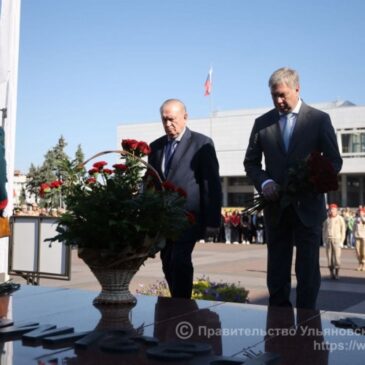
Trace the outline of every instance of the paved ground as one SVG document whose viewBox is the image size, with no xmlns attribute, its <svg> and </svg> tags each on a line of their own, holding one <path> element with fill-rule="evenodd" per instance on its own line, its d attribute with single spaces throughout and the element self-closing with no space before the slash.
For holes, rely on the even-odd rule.
<svg viewBox="0 0 365 365">
<path fill-rule="evenodd" d="M 239 283 L 250 291 L 249 299 L 252 304 L 267 304 L 266 275 L 266 245 L 231 245 L 207 243 L 198 243 L 194 251 L 195 277 L 209 276 L 210 280 Z M 318 302 L 319 310 L 342 311 L 358 313 L 365 313 L 365 272 L 356 272 L 357 262 L 354 250 L 342 249 L 342 260 L 341 277 L 339 281 L 330 280 L 325 257 L 325 249 L 321 248 L 321 260 L 322 284 Z M 72 272 L 70 281 L 65 281 L 46 279 L 40 279 L 40 285 L 76 288 L 91 290 L 99 290 L 100 286 L 86 265 L 77 256 L 77 251 L 72 251 Z M 153 259 L 149 259 L 136 275 L 131 284 L 131 291 L 134 291 L 142 286 L 147 287 L 163 279 L 160 261 L 157 257 Z M 14 276 L 13 281 L 25 283 L 24 279 Z M 295 274 L 292 281 L 295 287 Z"/>
</svg>

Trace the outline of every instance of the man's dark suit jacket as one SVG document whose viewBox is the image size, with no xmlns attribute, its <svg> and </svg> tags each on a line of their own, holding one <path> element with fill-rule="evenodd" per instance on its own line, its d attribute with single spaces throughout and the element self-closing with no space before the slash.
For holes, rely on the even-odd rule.
<svg viewBox="0 0 365 365">
<path fill-rule="evenodd" d="M 206 227 L 219 227 L 220 223 L 222 195 L 219 173 L 219 166 L 213 142 L 210 138 L 206 136 L 186 128 L 185 132 L 175 151 L 167 177 L 162 173 L 161 168 L 164 150 L 167 140 L 167 136 L 163 136 L 151 143 L 151 152 L 147 161 L 159 172 L 160 176 L 185 190 L 187 194 L 186 210 L 193 213 L 197 220 L 197 226 L 192 230 L 186 231 L 183 238 L 188 240 L 202 238 Z"/>
<path fill-rule="evenodd" d="M 262 183 L 268 179 L 272 179 L 281 186 L 285 186 L 289 167 L 294 163 L 307 157 L 311 152 L 318 151 L 328 158 L 338 173 L 342 166 L 342 160 L 338 148 L 335 132 L 328 114 L 307 105 L 303 102 L 300 109 L 290 141 L 288 152 L 286 153 L 279 123 L 280 115 L 275 108 L 255 120 L 244 162 L 245 169 L 248 176 L 253 182 L 256 188 L 260 193 Z M 308 193 L 300 195 L 293 206 L 298 216 L 304 225 L 309 227 L 322 223 L 326 218 L 324 194 Z M 270 203 L 265 209 L 265 219 L 268 224 L 276 222 L 281 212 L 279 203 Z M 265 168 L 262 167 L 262 153 L 265 159 Z"/>
</svg>

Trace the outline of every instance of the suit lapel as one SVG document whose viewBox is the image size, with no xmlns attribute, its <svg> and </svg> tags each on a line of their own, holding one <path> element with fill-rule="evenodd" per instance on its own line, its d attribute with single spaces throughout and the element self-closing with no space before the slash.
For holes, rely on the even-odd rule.
<svg viewBox="0 0 365 365">
<path fill-rule="evenodd" d="M 271 132 L 275 141 L 277 142 L 279 149 L 283 152 L 281 153 L 286 154 L 285 146 L 284 143 L 282 133 L 280 126 L 280 117 L 279 113 L 275 110 L 274 110 L 273 120 L 275 120 L 277 121 L 270 126 L 271 130 Z"/>
<path fill-rule="evenodd" d="M 186 128 L 185 132 L 181 140 L 177 146 L 174 154 L 172 158 L 170 168 L 167 176 L 166 177 L 170 179 L 176 172 L 178 168 L 179 162 L 186 152 L 190 144 L 191 134 L 191 133 L 190 129 Z"/>
<path fill-rule="evenodd" d="M 305 136 L 304 130 L 305 124 L 309 110 L 306 105 L 306 104 L 302 103 L 302 105 L 299 111 L 289 144 L 288 153 L 290 153 L 294 150 L 296 146 Z"/>
<path fill-rule="evenodd" d="M 158 146 L 156 146 L 156 148 L 154 152 L 155 158 L 155 163 L 151 163 L 156 167 L 156 169 L 161 177 L 164 176 L 162 172 L 162 163 L 164 148 L 167 142 L 167 137 L 166 137 L 162 139 Z"/>
</svg>

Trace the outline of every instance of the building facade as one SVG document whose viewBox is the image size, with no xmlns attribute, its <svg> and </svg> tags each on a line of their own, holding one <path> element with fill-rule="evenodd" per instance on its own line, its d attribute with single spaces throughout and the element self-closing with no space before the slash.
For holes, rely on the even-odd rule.
<svg viewBox="0 0 365 365">
<path fill-rule="evenodd" d="M 253 186 L 246 177 L 243 166 L 243 161 L 252 127 L 255 119 L 269 110 L 271 108 L 262 108 L 258 109 L 244 109 L 228 111 L 215 112 L 211 118 L 193 119 L 188 120 L 189 129 L 211 136 L 214 141 L 220 166 L 220 174 L 222 179 L 223 193 L 223 206 L 238 207 L 244 207 L 244 201 L 251 198 L 255 191 Z M 365 202 L 365 106 L 359 106 L 347 101 L 337 101 L 310 105 L 316 108 L 327 112 L 330 116 L 335 129 L 340 150 L 344 163 L 339 179 L 339 190 L 328 194 L 327 199 L 328 203 L 336 203 L 343 207 L 356 207 Z M 118 148 L 122 139 L 132 138 L 145 141 L 149 143 L 163 134 L 162 122 L 158 121 L 153 123 L 133 124 L 122 124 L 117 127 Z"/>
</svg>

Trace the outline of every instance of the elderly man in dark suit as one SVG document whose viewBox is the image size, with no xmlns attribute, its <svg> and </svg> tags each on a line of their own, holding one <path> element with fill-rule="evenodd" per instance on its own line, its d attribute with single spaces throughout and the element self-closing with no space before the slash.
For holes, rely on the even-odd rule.
<svg viewBox="0 0 365 365">
<path fill-rule="evenodd" d="M 310 193 L 302 194 L 291 204 L 283 210 L 280 205 L 280 188 L 285 188 L 288 170 L 294 163 L 307 157 L 311 152 L 318 151 L 328 158 L 337 172 L 341 170 L 342 164 L 335 133 L 329 115 L 305 104 L 299 97 L 299 77 L 296 71 L 288 68 L 281 68 L 271 75 L 269 85 L 275 108 L 255 120 L 244 161 L 247 176 L 252 179 L 256 188 L 269 202 L 264 211 L 265 221 L 268 237 L 268 254 L 267 281 L 270 297 L 270 305 L 283 306 L 290 306 L 291 272 L 292 257 L 294 243 L 296 247 L 295 269 L 297 281 L 296 307 L 301 308 L 315 308 L 320 285 L 319 251 L 321 235 L 321 226 L 326 217 L 324 194 Z M 262 155 L 265 160 L 265 169 L 262 165 Z"/>
<path fill-rule="evenodd" d="M 191 298 L 193 277 L 192 252 L 196 242 L 205 235 L 212 236 L 218 232 L 221 218 L 221 204 L 222 196 L 218 161 L 212 140 L 207 136 L 191 131 L 186 125 L 188 117 L 185 105 L 178 99 L 169 99 L 164 102 L 160 108 L 161 118 L 166 135 L 163 136 L 151 143 L 151 152 L 148 161 L 165 179 L 184 189 L 187 194 L 186 210 L 193 213 L 196 218 L 196 224 L 185 231 L 177 241 L 167 242 L 166 246 L 161 252 L 162 266 L 172 297 Z"/>
</svg>

